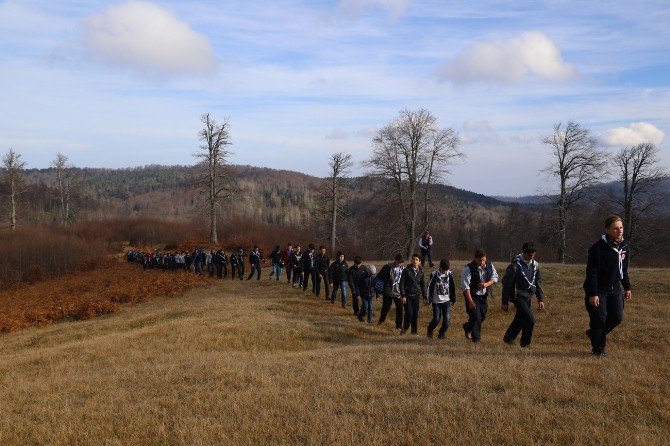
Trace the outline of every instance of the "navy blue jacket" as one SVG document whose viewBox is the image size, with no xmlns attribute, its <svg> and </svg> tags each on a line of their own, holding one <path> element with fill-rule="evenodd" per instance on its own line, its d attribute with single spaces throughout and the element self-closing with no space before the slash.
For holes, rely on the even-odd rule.
<svg viewBox="0 0 670 446">
<path fill-rule="evenodd" d="M 630 251 L 627 243 L 625 240 L 617 246 L 605 235 L 600 240 L 590 247 L 588 254 L 586 270 L 586 277 L 583 286 L 587 297 L 605 295 L 620 294 L 622 285 L 626 291 L 630 290 L 631 286 L 628 275 L 628 268 Z"/>
</svg>

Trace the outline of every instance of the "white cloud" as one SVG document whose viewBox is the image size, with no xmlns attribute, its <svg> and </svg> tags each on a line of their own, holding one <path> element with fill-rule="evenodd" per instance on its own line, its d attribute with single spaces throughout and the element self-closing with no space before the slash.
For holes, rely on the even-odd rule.
<svg viewBox="0 0 670 446">
<path fill-rule="evenodd" d="M 618 127 L 607 131 L 600 137 L 605 143 L 611 146 L 633 146 L 642 143 L 651 143 L 657 145 L 661 144 L 665 137 L 665 133 L 650 123 L 642 122 L 636 122 L 627 127 Z"/>
<path fill-rule="evenodd" d="M 392 17 L 397 18 L 404 15 L 413 2 L 413 0 L 340 0 L 337 10 L 351 16 L 359 16 L 365 11 L 371 9 L 381 9 L 387 11 Z"/>
<path fill-rule="evenodd" d="M 476 82 L 487 82 L 508 84 L 517 83 L 530 77 L 534 77 L 551 82 L 564 82 L 575 78 L 578 73 L 576 67 L 564 61 L 560 50 L 550 38 L 539 32 L 527 32 L 507 40 L 501 40 L 479 43 L 458 53 L 454 58 L 446 62 L 439 68 L 438 75 L 441 80 L 447 80 L 458 84 Z"/>
<path fill-rule="evenodd" d="M 348 139 L 349 137 L 349 133 L 345 130 L 340 127 L 335 127 L 330 134 L 326 135 L 325 139 L 334 140 L 341 140 Z"/>
<path fill-rule="evenodd" d="M 211 44 L 205 36 L 197 32 L 173 13 L 155 4 L 143 1 L 129 0 L 122 4 L 110 6 L 102 13 L 88 17 L 83 24 L 84 43 L 94 56 L 108 63 L 132 69 L 149 75 L 206 75 L 216 72 L 216 63 Z"/>
<path fill-rule="evenodd" d="M 502 144 L 503 142 L 502 138 L 492 130 L 488 121 L 482 120 L 466 120 L 462 126 L 463 130 L 458 134 L 462 144 L 471 144 L 479 142 Z"/>
</svg>

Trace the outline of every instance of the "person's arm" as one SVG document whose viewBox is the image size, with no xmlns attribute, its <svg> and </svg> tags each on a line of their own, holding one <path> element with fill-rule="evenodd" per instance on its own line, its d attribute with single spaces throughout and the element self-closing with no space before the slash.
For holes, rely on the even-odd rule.
<svg viewBox="0 0 670 446">
<path fill-rule="evenodd" d="M 428 298 L 425 299 L 427 303 L 431 298 L 435 297 L 434 296 L 434 292 L 436 281 L 436 276 L 435 274 L 431 274 L 428 287 Z"/>
<path fill-rule="evenodd" d="M 399 289 L 401 297 L 403 304 L 406 300 L 405 289 L 405 284 L 404 284 L 406 276 L 407 276 L 407 272 L 409 268 L 405 268 L 402 273 L 400 278 L 399 285 Z"/>
<path fill-rule="evenodd" d="M 501 298 L 502 307 L 503 311 L 507 311 L 510 298 L 512 297 L 515 291 L 516 283 L 516 267 L 514 263 L 510 263 L 507 268 L 503 279 L 502 300 Z"/>
<path fill-rule="evenodd" d="M 542 286 L 541 276 L 541 272 L 538 267 L 536 274 L 536 280 L 535 284 L 536 288 L 536 295 L 538 302 L 538 307 L 539 311 L 543 311 L 545 307 L 544 300 L 545 295 Z"/>
<path fill-rule="evenodd" d="M 450 302 L 455 305 L 457 299 L 455 281 L 453 277 L 453 274 L 449 274 L 449 282 Z"/>
<path fill-rule="evenodd" d="M 589 300 L 589 304 L 595 307 L 599 307 L 598 284 L 598 280 L 599 260 L 597 250 L 597 243 L 590 248 L 588 252 L 586 272 L 586 278 L 584 286 L 586 294 Z"/>
<path fill-rule="evenodd" d="M 419 283 L 421 290 L 421 294 L 424 300 L 424 301 L 428 302 L 428 298 L 426 294 L 425 278 L 424 277 L 423 271 L 421 272 L 421 276 L 419 282 Z"/>
<path fill-rule="evenodd" d="M 462 271 L 462 276 L 461 285 L 466 302 L 468 306 L 471 310 L 476 310 L 476 305 L 471 295 L 470 287 L 471 275 L 470 269 L 467 264 Z"/>
<path fill-rule="evenodd" d="M 628 302 L 632 297 L 631 286 L 628 274 L 628 269 L 630 253 L 630 249 L 628 246 L 626 250 L 626 255 L 622 262 L 622 266 L 623 278 L 621 279 L 621 283 L 624 288 L 624 297 Z"/>
</svg>

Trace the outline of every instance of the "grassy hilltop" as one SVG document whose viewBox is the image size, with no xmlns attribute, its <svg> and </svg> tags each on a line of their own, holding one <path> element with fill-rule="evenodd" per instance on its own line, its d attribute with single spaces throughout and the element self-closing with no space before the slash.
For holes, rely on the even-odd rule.
<svg viewBox="0 0 670 446">
<path fill-rule="evenodd" d="M 626 306 L 624 322 L 609 339 L 607 358 L 593 358 L 584 331 L 587 324 L 581 289 L 583 266 L 543 265 L 548 311 L 538 314 L 532 350 L 502 344 L 501 336 L 514 314 L 501 312 L 499 296 L 491 305 L 480 345 L 465 342 L 460 325 L 466 319 L 461 297 L 454 308 L 451 327 L 444 341 L 424 338 L 431 307 L 421 306 L 419 337 L 398 336 L 390 319 L 381 327 L 359 323 L 350 311 L 267 279 L 265 268 L 262 282 L 225 281 L 175 297 L 154 299 L 99 318 L 24 330 L 0 336 L 0 445 L 71 445 L 354 444 L 369 445 L 428 444 L 498 445 L 507 444 L 663 445 L 670 439 L 670 393 L 669 270 L 632 269 L 634 300 Z M 376 302 L 375 316 L 379 315 L 381 300 Z M 463 264 L 454 262 L 454 272 Z"/>
</svg>

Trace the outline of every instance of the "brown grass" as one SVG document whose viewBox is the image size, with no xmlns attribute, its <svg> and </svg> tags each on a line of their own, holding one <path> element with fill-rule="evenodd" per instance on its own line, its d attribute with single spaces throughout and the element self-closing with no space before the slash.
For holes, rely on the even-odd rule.
<svg viewBox="0 0 670 446">
<path fill-rule="evenodd" d="M 513 315 L 501 312 L 498 299 L 491 307 L 480 346 L 465 342 L 459 325 L 465 320 L 462 298 L 456 305 L 446 341 L 397 336 L 389 322 L 381 328 L 360 323 L 347 311 L 265 278 L 260 282 L 227 281 L 170 299 L 156 299 L 101 318 L 25 330 L 0 337 L 0 444 L 98 445 L 325 444 L 394 445 L 398 444 L 663 445 L 670 437 L 668 333 L 670 270 L 633 270 L 630 275 L 637 286 L 633 301 L 627 306 L 624 324 L 612 335 L 606 359 L 593 358 L 583 333 L 587 323 L 580 287 L 583 267 L 544 265 L 548 310 L 538 315 L 533 347 L 529 352 L 501 342 L 502 334 Z M 424 336 L 430 307 L 421 307 L 420 333 Z M 173 278 L 171 272 L 156 272 Z"/>
</svg>

